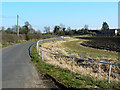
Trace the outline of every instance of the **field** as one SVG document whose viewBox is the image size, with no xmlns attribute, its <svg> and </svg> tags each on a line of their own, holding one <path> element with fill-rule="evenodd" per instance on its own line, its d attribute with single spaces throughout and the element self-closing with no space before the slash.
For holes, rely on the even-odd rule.
<svg viewBox="0 0 120 90">
<path fill-rule="evenodd" d="M 113 82 L 109 83 L 105 80 L 95 80 L 97 79 L 90 76 L 83 75 L 80 73 L 74 73 L 67 69 L 60 68 L 59 66 L 49 64 L 50 60 L 49 62 L 44 56 L 44 61 L 42 61 L 39 57 L 38 53 L 36 51 L 36 47 L 35 45 L 32 49 L 31 55 L 31 59 L 34 63 L 38 70 L 39 71 L 43 73 L 51 76 L 55 79 L 56 79 L 57 82 L 62 83 L 65 87 L 73 89 L 71 88 L 120 88 L 120 85 L 116 83 Z M 49 43 L 51 43 L 50 41 Z M 45 56 L 45 53 L 44 54 Z"/>
<path fill-rule="evenodd" d="M 98 37 L 75 37 L 77 38 L 89 40 L 90 41 L 86 41 L 82 43 L 81 44 L 81 45 L 94 48 L 107 50 L 112 51 L 120 52 L 120 37 L 119 36 L 115 37 L 111 36 L 112 37 L 105 36 L 107 37 L 103 36 L 105 37 L 101 36 L 102 37 L 98 36 L 100 37 L 96 36 Z"/>
<path fill-rule="evenodd" d="M 83 41 L 87 41 L 85 40 L 81 39 L 83 40 L 71 41 L 63 43 L 64 47 L 66 47 L 66 51 L 71 54 L 72 53 L 77 53 L 81 58 L 85 58 L 90 59 L 98 60 L 101 61 L 99 60 L 106 61 L 118 61 L 118 53 L 116 52 L 111 52 L 104 50 L 91 48 L 82 46 L 81 44 Z"/>
<path fill-rule="evenodd" d="M 71 38 L 69 37 L 62 40 L 51 42 L 49 42 L 41 44 L 41 45 L 44 50 L 60 54 L 66 55 L 73 56 L 81 58 L 90 59 L 100 61 L 116 63 L 120 63 L 118 59 L 118 52 L 115 52 L 103 50 L 91 48 L 82 46 L 81 43 L 84 41 L 88 41 L 85 39 Z M 76 73 L 81 73 L 79 74 L 88 76 L 93 77 L 97 80 L 106 80 L 108 79 L 108 75 L 109 65 L 99 63 L 95 63 L 91 62 L 82 61 L 75 59 L 75 63 L 74 70 Z M 71 71 L 73 70 L 72 62 L 72 58 L 68 58 L 60 56 L 56 56 L 55 54 L 54 58 L 55 57 L 54 61 L 54 65 L 60 67 L 64 69 L 67 69 Z M 120 67 L 118 66 L 112 66 L 111 79 L 112 82 L 118 82 L 119 84 L 120 76 Z M 47 53 L 44 52 L 43 56 L 46 63 L 53 64 L 53 55 L 51 55 Z"/>
</svg>

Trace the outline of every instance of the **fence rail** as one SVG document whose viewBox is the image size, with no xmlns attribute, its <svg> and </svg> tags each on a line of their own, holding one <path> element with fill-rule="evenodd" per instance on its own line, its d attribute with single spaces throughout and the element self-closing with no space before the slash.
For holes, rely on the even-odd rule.
<svg viewBox="0 0 120 90">
<path fill-rule="evenodd" d="M 51 39 L 53 38 L 49 39 L 41 40 L 37 41 L 37 47 L 36 45 L 37 51 L 39 54 L 40 56 L 40 49 L 42 52 L 42 61 L 43 59 L 43 52 L 45 52 L 53 55 L 53 66 L 54 64 L 54 56 L 56 55 L 65 57 L 72 58 L 73 62 L 72 60 L 73 64 L 73 73 L 74 71 L 74 60 L 75 58 L 81 60 L 85 61 L 94 62 L 100 63 L 109 64 L 109 68 L 108 77 L 108 83 L 110 83 L 110 76 L 111 70 L 111 66 L 114 65 L 120 66 L 120 64 L 113 63 L 100 61 L 91 60 L 82 58 L 75 57 L 73 56 L 69 56 L 60 54 L 52 53 L 54 52 L 49 52 L 45 50 L 43 50 L 40 46 L 39 48 L 39 43 L 50 41 L 59 40 L 64 38 L 62 37 L 57 37 L 59 38 Z"/>
</svg>

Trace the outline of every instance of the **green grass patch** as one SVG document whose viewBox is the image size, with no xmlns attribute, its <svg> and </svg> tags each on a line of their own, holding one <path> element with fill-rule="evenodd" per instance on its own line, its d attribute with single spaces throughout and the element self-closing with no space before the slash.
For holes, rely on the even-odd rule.
<svg viewBox="0 0 120 90">
<path fill-rule="evenodd" d="M 92 57 L 93 58 L 98 58 L 96 57 L 101 58 L 111 58 L 113 60 L 117 60 L 118 56 L 118 53 L 105 51 L 103 50 L 91 48 L 87 47 L 88 48 L 81 46 L 80 47 L 80 42 L 85 40 L 83 39 L 79 39 L 81 40 L 74 41 L 70 41 L 63 43 L 64 47 L 66 47 L 66 51 L 70 53 L 70 54 L 74 52 L 74 53 L 78 53 L 82 58 Z"/>
<path fill-rule="evenodd" d="M 69 70 L 60 68 L 61 67 L 54 66 L 45 62 L 38 58 L 40 57 L 37 52 L 36 49 L 36 45 L 32 48 L 31 55 L 31 59 L 37 68 L 40 72 L 45 73 L 50 75 L 58 81 L 66 86 L 66 87 L 71 88 L 69 87 L 80 88 L 119 88 L 120 90 L 120 85 L 116 83 L 111 82 L 110 85 L 107 81 L 101 80 L 99 80 L 89 76 L 82 75 L 78 73 L 74 73 Z"/>
<path fill-rule="evenodd" d="M 27 42 L 38 41 L 36 40 L 31 40 L 27 41 L 21 41 L 14 43 L 6 43 L 1 45 L 0 48 L 4 48 L 5 47 L 14 45 Z"/>
</svg>

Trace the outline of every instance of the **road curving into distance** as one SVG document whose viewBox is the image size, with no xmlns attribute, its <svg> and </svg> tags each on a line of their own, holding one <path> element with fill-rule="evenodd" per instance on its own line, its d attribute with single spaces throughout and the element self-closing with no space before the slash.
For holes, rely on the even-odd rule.
<svg viewBox="0 0 120 90">
<path fill-rule="evenodd" d="M 45 88 L 47 87 L 44 83 L 43 81 L 38 74 L 38 73 L 34 67 L 34 66 L 31 61 L 30 58 L 29 51 L 30 47 L 34 44 L 36 44 L 36 42 L 27 42 L 29 43 L 24 43 L 12 46 L 7 47 L 2 49 L 2 88 Z"/>
</svg>

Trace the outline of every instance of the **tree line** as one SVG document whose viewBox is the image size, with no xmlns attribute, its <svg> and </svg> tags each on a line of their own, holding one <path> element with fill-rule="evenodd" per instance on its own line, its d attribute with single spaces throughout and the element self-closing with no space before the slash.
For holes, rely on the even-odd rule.
<svg viewBox="0 0 120 90">
<path fill-rule="evenodd" d="M 41 33 L 40 30 L 35 31 L 35 29 L 33 29 L 31 24 L 27 21 L 26 21 L 24 26 L 20 27 L 22 26 L 19 26 L 19 34 L 27 34 L 29 33 L 34 34 Z M 9 34 L 17 34 L 17 25 L 14 25 L 14 27 L 13 25 L 11 29 L 10 27 L 5 30 L 4 26 L 3 28 L 2 26 L 1 31 Z"/>
<path fill-rule="evenodd" d="M 39 30 L 36 31 L 28 21 L 27 20 L 23 26 L 19 26 L 19 34 L 22 34 L 20 35 L 24 34 L 25 40 L 35 39 L 39 39 L 39 38 L 43 37 L 43 38 L 48 35 L 51 36 L 49 35 L 61 36 L 70 35 L 68 36 L 77 35 L 81 35 L 88 34 L 95 35 L 101 32 L 102 29 L 103 30 L 109 30 L 109 25 L 105 22 L 103 22 L 101 29 L 101 30 L 89 30 L 88 25 L 84 25 L 84 27 L 80 29 L 76 30 L 78 29 L 71 29 L 71 27 L 67 27 L 66 29 L 65 25 L 62 24 L 54 26 L 53 30 L 51 32 L 50 30 L 50 26 L 45 26 L 44 29 L 44 33 L 40 33 L 42 32 Z M 2 27 L 0 31 L 3 33 L 3 37 L 5 33 L 6 34 L 17 34 L 17 25 L 15 25 L 11 28 L 7 28 L 6 31 L 4 27 Z"/>
<path fill-rule="evenodd" d="M 65 25 L 61 24 L 59 25 L 54 26 L 54 30 L 53 28 L 52 32 L 50 32 L 50 26 L 46 26 L 44 27 L 44 31 L 45 33 L 44 34 L 47 34 L 45 35 L 50 34 L 51 34 L 54 35 L 52 34 L 60 36 L 69 35 L 84 34 L 92 33 L 88 31 L 88 25 L 85 25 L 84 28 L 78 30 L 76 29 L 71 29 L 70 27 L 66 28 Z M 28 37 L 29 39 L 29 34 L 42 34 L 44 33 L 41 33 L 41 31 L 39 30 L 36 31 L 28 21 L 26 21 L 24 26 L 20 27 L 22 26 L 19 26 L 19 34 L 25 34 L 27 39 Z M 12 34 L 17 34 L 17 25 L 13 25 L 15 26 L 12 26 L 12 28 L 7 28 L 6 31 L 4 27 L 2 27 L 0 31 L 3 33 Z M 93 34 L 95 34 L 94 32 Z"/>
<path fill-rule="evenodd" d="M 17 25 L 12 26 L 12 28 L 8 28 L 6 29 L 3 27 L 1 27 L 0 33 L 3 33 L 1 34 L 0 35 L 2 38 L 2 44 L 7 43 L 11 43 L 12 41 L 12 43 L 25 40 L 29 41 L 27 40 L 31 40 L 35 39 L 33 40 L 37 39 L 35 40 L 40 39 L 51 38 L 55 36 L 55 35 L 48 33 L 50 34 L 46 33 L 41 33 L 41 31 L 39 30 L 35 31 L 35 29 L 33 29 L 32 25 L 27 21 L 26 20 L 25 25 L 21 26 L 23 27 L 19 26 L 19 38 L 17 35 Z"/>
</svg>

